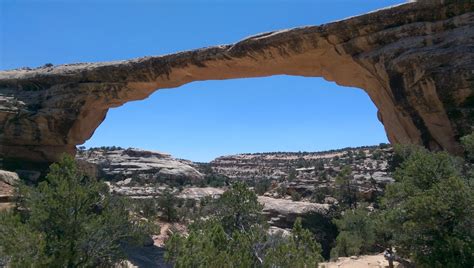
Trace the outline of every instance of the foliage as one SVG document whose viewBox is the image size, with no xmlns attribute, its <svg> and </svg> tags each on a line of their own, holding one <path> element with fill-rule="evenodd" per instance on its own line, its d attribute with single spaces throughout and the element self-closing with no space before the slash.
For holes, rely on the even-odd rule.
<svg viewBox="0 0 474 268">
<path fill-rule="evenodd" d="M 19 215 L 11 212 L 2 212 L 0 215 L 0 267 L 6 266 L 7 263 L 13 267 L 28 267 L 34 264 L 38 266 L 47 266 L 50 262 L 48 256 L 45 256 L 45 246 L 46 242 L 42 233 L 34 230 L 28 225 L 23 223 Z"/>
<path fill-rule="evenodd" d="M 335 181 L 336 187 L 336 194 L 342 206 L 350 208 L 355 208 L 357 205 L 357 186 L 353 184 L 353 180 L 352 171 L 350 166 L 345 166 L 337 176 Z"/>
<path fill-rule="evenodd" d="M 383 156 L 383 154 L 381 150 L 379 149 L 377 149 L 373 151 L 372 155 L 372 159 L 378 160 L 382 158 Z"/>
<path fill-rule="evenodd" d="M 378 247 L 395 248 L 397 256 L 412 260 L 418 267 L 470 267 L 474 261 L 474 196 L 474 191 L 471 180 L 473 172 L 471 164 L 463 163 L 462 159 L 452 156 L 445 152 L 430 152 L 423 148 L 415 146 L 399 146 L 395 147 L 391 163 L 394 171 L 393 176 L 396 182 L 387 186 L 385 194 L 380 201 L 380 210 L 370 213 L 361 208 L 346 210 L 341 218 L 334 221 L 337 225 L 340 232 L 331 253 L 332 257 L 356 255 L 369 253 Z M 462 139 L 467 159 L 471 156 L 474 149 L 471 135 Z"/>
<path fill-rule="evenodd" d="M 337 226 L 340 233 L 337 237 L 336 241 L 336 245 L 331 252 L 331 257 L 334 258 L 346 256 L 358 255 L 362 253 L 369 253 L 375 241 L 375 227 L 373 221 L 369 216 L 368 211 L 364 208 L 358 208 L 353 210 L 346 210 L 340 219 L 335 219 L 334 222 Z"/>
<path fill-rule="evenodd" d="M 379 146 L 380 149 L 385 149 L 390 147 L 390 144 L 386 143 L 380 143 Z"/>
<path fill-rule="evenodd" d="M 216 173 L 208 163 L 200 163 L 200 165 L 199 165 L 201 173 L 205 174 L 205 177 L 197 183 L 199 187 L 223 187 L 229 185 L 229 178 L 221 174 Z"/>
<path fill-rule="evenodd" d="M 350 256 L 359 255 L 361 251 L 362 250 L 360 250 L 364 242 L 361 238 L 350 232 L 343 232 L 339 233 L 336 239 L 336 245 L 331 251 L 331 258 L 337 258 L 343 256 Z"/>
<path fill-rule="evenodd" d="M 288 190 L 285 184 L 281 183 L 276 190 L 279 196 L 282 197 L 286 196 L 286 195 L 288 191 Z"/>
<path fill-rule="evenodd" d="M 329 210 L 327 214 L 323 214 L 316 212 L 308 213 L 302 217 L 302 221 L 303 227 L 310 231 L 315 239 L 317 241 L 321 244 L 322 250 L 322 255 L 325 259 L 329 259 L 330 255 L 330 249 L 334 246 L 336 237 L 338 233 L 337 226 L 333 223 L 332 219 L 336 216 L 338 210 Z"/>
<path fill-rule="evenodd" d="M 271 185 L 271 180 L 267 179 L 259 179 L 255 184 L 254 190 L 258 195 L 262 195 L 270 189 Z"/>
<path fill-rule="evenodd" d="M 299 192 L 295 191 L 292 191 L 291 193 L 291 197 L 292 201 L 300 201 L 302 197 L 302 196 Z"/>
<path fill-rule="evenodd" d="M 432 153 L 420 148 L 403 148 L 403 152 L 408 152 L 404 157 L 406 159 L 394 173 L 395 183 L 387 187 L 385 195 L 382 199 L 382 209 L 381 215 L 385 225 L 385 230 L 389 235 L 390 241 L 395 247 L 398 254 L 412 260 L 421 267 L 467 267 L 473 263 L 474 241 L 474 191 L 468 182 L 468 178 L 462 175 L 462 168 L 460 160 L 444 152 Z"/>
<path fill-rule="evenodd" d="M 194 225 L 190 230 L 189 235 L 185 237 L 175 233 L 166 243 L 165 259 L 173 263 L 175 267 L 252 267 L 256 260 L 252 252 L 252 248 L 253 240 L 262 236 L 251 236 L 247 234 L 236 231 L 229 235 L 224 231 L 224 227 L 216 220 L 209 220 L 202 224 Z"/>
<path fill-rule="evenodd" d="M 223 193 L 223 195 L 217 200 L 214 214 L 219 220 L 226 231 L 226 232 L 230 233 L 235 230 L 243 231 L 248 230 L 254 225 L 263 224 L 264 220 L 261 214 L 263 207 L 258 201 L 255 193 L 247 188 L 246 183 L 238 182 L 232 185 L 231 189 Z"/>
<path fill-rule="evenodd" d="M 319 161 L 315 161 L 314 164 L 315 171 L 324 171 L 324 162 L 321 160 L 317 160 Z"/>
<path fill-rule="evenodd" d="M 229 184 L 229 180 L 226 176 L 219 174 L 209 174 L 211 175 L 206 175 L 202 182 L 205 183 L 203 186 L 216 187 L 223 187 L 228 185 Z"/>
<path fill-rule="evenodd" d="M 258 203 L 257 196 L 242 183 L 236 183 L 215 202 L 211 202 L 214 208 L 211 213 L 202 218 L 195 221 L 190 227 L 190 231 L 187 237 L 174 233 L 166 243 L 165 259 L 173 263 L 175 267 L 316 267 L 321 258 L 320 254 L 321 248 L 308 230 L 303 229 L 300 219 L 296 222 L 291 236 L 285 237 L 280 234 L 269 234 L 266 229 L 266 225 L 261 214 L 262 206 Z"/>
<path fill-rule="evenodd" d="M 177 220 L 178 218 L 178 214 L 177 207 L 180 201 L 175 195 L 172 191 L 171 189 L 165 189 L 162 194 L 158 197 L 157 202 L 158 210 L 162 212 L 162 214 L 166 219 L 168 222 L 172 222 Z"/>
<path fill-rule="evenodd" d="M 288 179 L 286 180 L 290 181 L 294 181 L 297 177 L 297 171 L 293 168 L 292 167 L 289 171 L 288 175 Z"/>
<path fill-rule="evenodd" d="M 298 218 L 294 224 L 290 237 L 286 239 L 276 245 L 269 247 L 265 255 L 264 263 L 263 267 L 317 267 L 317 265 L 322 259 L 320 254 L 321 250 L 321 246 L 315 242 L 313 236 L 309 230 L 303 229 L 301 218 Z"/>
<path fill-rule="evenodd" d="M 190 231 L 189 235 L 185 237 L 178 234 L 172 236 L 166 243 L 166 248 L 165 259 L 173 263 L 175 267 L 297 267 L 317 267 L 318 262 L 322 260 L 320 253 L 321 249 L 319 244 L 315 242 L 310 232 L 302 228 L 301 219 L 298 219 L 295 223 L 292 233 L 288 238 L 277 234 L 269 234 L 257 225 L 244 232 L 235 229 L 231 234 L 225 232 L 224 228 L 220 222 L 216 220 L 208 220 L 204 224 L 194 225 Z"/>
<path fill-rule="evenodd" d="M 402 163 L 409 158 L 410 155 L 417 151 L 422 150 L 422 147 L 409 145 L 402 145 L 398 144 L 394 146 L 394 152 L 392 156 L 389 160 L 389 165 L 390 171 L 394 171 L 401 166 Z"/>
<path fill-rule="evenodd" d="M 95 180 L 81 175 L 72 157 L 66 156 L 57 164 L 51 165 L 50 171 L 45 180 L 36 187 L 23 186 L 20 191 L 21 197 L 19 210 L 0 214 L 0 256 L 8 261 L 12 267 L 24 267 L 33 265 L 43 267 L 62 267 L 111 266 L 123 259 L 121 244 L 125 242 L 137 241 L 144 236 L 142 225 L 131 218 L 122 200 L 109 194 L 106 185 Z"/>
<path fill-rule="evenodd" d="M 461 138 L 461 142 L 463 145 L 465 149 L 465 151 L 466 159 L 471 162 L 474 162 L 474 133 L 472 133 Z"/>
<path fill-rule="evenodd" d="M 365 151 L 363 150 L 358 150 L 356 156 L 356 158 L 357 160 L 364 159 L 367 157 Z"/>
</svg>

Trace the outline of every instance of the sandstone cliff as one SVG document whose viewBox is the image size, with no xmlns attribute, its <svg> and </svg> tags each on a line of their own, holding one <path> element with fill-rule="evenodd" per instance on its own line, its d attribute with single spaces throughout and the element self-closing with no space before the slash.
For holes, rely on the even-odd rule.
<svg viewBox="0 0 474 268">
<path fill-rule="evenodd" d="M 176 87 L 194 81 L 203 80 L 269 76 L 282 74 L 324 78 L 344 86 L 358 87 L 364 89 L 378 108 L 378 116 L 384 126 L 390 141 L 394 143 L 412 143 L 424 145 L 431 149 L 444 149 L 454 153 L 460 153 L 458 141 L 460 136 L 470 131 L 474 116 L 473 72 L 474 68 L 474 3 L 470 1 L 421 1 L 401 5 L 327 24 L 266 33 L 253 36 L 234 44 L 200 49 L 163 56 L 156 56 L 116 62 L 68 64 L 54 67 L 48 65 L 40 68 L 32 69 L 27 68 L 0 72 L 0 155 L 6 168 L 14 169 L 29 162 L 34 163 L 55 161 L 62 152 L 74 153 L 76 146 L 85 142 L 104 119 L 109 109 L 133 100 L 144 99 L 158 89 Z"/>
</svg>

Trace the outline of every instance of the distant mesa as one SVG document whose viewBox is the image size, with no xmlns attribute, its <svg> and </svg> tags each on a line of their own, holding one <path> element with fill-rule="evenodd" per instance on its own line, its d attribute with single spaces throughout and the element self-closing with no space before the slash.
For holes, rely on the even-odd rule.
<svg viewBox="0 0 474 268">
<path fill-rule="evenodd" d="M 0 72 L 0 156 L 6 169 L 23 169 L 57 160 L 61 153 L 75 154 L 76 146 L 85 142 L 104 119 L 109 109 L 133 100 L 145 99 L 157 89 L 177 87 L 193 81 L 269 76 L 282 74 L 311 77 L 323 77 L 340 85 L 360 88 L 366 91 L 378 109 L 378 117 L 383 124 L 390 142 L 420 144 L 434 150 L 444 150 L 460 154 L 459 137 L 471 131 L 474 118 L 474 52 L 472 45 L 474 38 L 474 3 L 470 1 L 420 1 L 405 4 L 355 17 L 318 26 L 303 27 L 257 35 L 233 44 L 200 49 L 162 56 L 103 63 L 87 63 L 46 66 L 34 69 L 25 68 Z"/>
</svg>

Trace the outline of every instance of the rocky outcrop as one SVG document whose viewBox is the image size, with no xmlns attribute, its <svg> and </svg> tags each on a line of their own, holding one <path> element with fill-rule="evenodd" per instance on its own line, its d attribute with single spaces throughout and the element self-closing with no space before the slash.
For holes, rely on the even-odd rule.
<svg viewBox="0 0 474 268">
<path fill-rule="evenodd" d="M 15 194 L 15 188 L 16 186 L 19 182 L 19 177 L 16 173 L 3 170 L 0 170 L 0 210 L 6 209 L 12 207 L 13 205 L 14 198 Z"/>
<path fill-rule="evenodd" d="M 381 146 L 368 146 L 319 152 L 284 152 L 264 153 L 242 154 L 218 157 L 209 164 L 215 174 L 223 175 L 233 180 L 243 180 L 253 184 L 269 181 L 269 186 L 264 195 L 281 198 L 296 192 L 303 198 L 317 202 L 322 202 L 326 203 L 325 198 L 330 198 L 337 186 L 335 182 L 343 167 L 347 166 L 351 168 L 351 184 L 356 190 L 360 199 L 369 202 L 373 202 L 377 196 L 383 192 L 387 184 L 393 182 L 388 166 L 388 161 L 392 158 L 393 149 L 385 144 Z"/>
<path fill-rule="evenodd" d="M 272 198 L 263 196 L 259 196 L 258 200 L 264 207 L 262 213 L 264 215 L 269 219 L 269 224 L 280 228 L 292 228 L 295 221 L 298 217 L 302 217 L 306 216 L 310 214 L 317 214 L 324 215 L 328 214 L 330 209 L 330 205 L 326 204 L 321 204 L 306 202 Z"/>
<path fill-rule="evenodd" d="M 474 50 L 472 46 L 474 35 L 474 4 L 470 1 L 448 1 L 432 0 L 409 3 L 327 24 L 265 33 L 253 36 L 234 44 L 206 48 L 163 56 L 139 58 L 134 60 L 100 63 L 69 64 L 53 67 L 48 65 L 34 69 L 27 68 L 0 72 L 0 153 L 6 167 L 14 167 L 28 160 L 33 163 L 55 161 L 62 152 L 74 153 L 76 146 L 85 142 L 104 119 L 109 109 L 133 100 L 144 99 L 158 89 L 176 87 L 193 81 L 268 76 L 281 74 L 314 77 L 323 77 L 340 85 L 360 88 L 366 91 L 377 107 L 379 120 L 383 123 L 389 139 L 392 143 L 411 143 L 420 144 L 432 149 L 443 149 L 456 153 L 460 152 L 458 141 L 460 136 L 469 132 L 473 121 L 474 96 L 473 91 Z"/>
<path fill-rule="evenodd" d="M 161 182 L 171 184 L 181 184 L 187 182 L 195 182 L 201 180 L 203 175 L 193 167 L 189 161 L 175 159 L 168 154 L 132 148 L 126 149 L 119 148 L 117 149 L 105 149 L 95 148 L 85 151 L 78 151 L 76 158 L 82 170 L 85 170 L 89 175 L 98 176 L 107 180 L 129 185 L 137 184 L 142 185 L 148 184 L 153 184 Z"/>
<path fill-rule="evenodd" d="M 199 200 L 206 197 L 217 198 L 221 196 L 224 192 L 226 190 L 222 188 L 208 187 L 189 187 L 184 189 L 179 193 L 178 197 L 184 199 L 188 199 Z"/>
</svg>

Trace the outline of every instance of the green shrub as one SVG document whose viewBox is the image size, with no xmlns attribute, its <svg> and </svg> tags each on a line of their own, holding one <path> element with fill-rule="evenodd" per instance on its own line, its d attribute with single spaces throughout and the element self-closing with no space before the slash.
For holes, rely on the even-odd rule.
<svg viewBox="0 0 474 268">
<path fill-rule="evenodd" d="M 291 197 L 292 201 L 300 201 L 302 197 L 300 193 L 296 191 L 292 191 L 291 193 Z"/>
<path fill-rule="evenodd" d="M 346 210 L 340 219 L 335 219 L 334 222 L 337 226 L 340 233 L 337 237 L 336 241 L 336 245 L 331 252 L 331 257 L 333 258 L 370 253 L 373 247 L 375 240 L 375 227 L 372 219 L 370 218 L 367 210 L 363 208 L 358 208 L 353 210 Z"/>
<path fill-rule="evenodd" d="M 189 236 L 183 236 L 175 233 L 166 243 L 165 259 L 176 267 L 317 267 L 317 263 L 322 259 L 320 254 L 321 248 L 309 231 L 302 228 L 301 219 L 296 220 L 291 237 L 286 237 L 268 233 L 266 224 L 261 214 L 262 207 L 258 202 L 257 197 L 253 191 L 249 190 L 244 183 L 236 183 L 217 200 L 207 204 L 212 206 L 207 215 L 196 220 L 190 227 Z"/>
<path fill-rule="evenodd" d="M 160 212 L 161 210 L 162 215 L 168 222 L 172 222 L 178 220 L 178 218 L 179 220 L 177 207 L 178 207 L 181 201 L 176 196 L 172 191 L 172 189 L 165 189 L 161 195 L 157 198 L 157 208 Z"/>
<path fill-rule="evenodd" d="M 124 259 L 124 255 L 121 248 L 122 243 L 137 241 L 145 236 L 143 225 L 131 217 L 122 199 L 110 195 L 106 185 L 93 179 L 81 175 L 72 157 L 66 155 L 59 163 L 51 165 L 50 171 L 45 180 L 36 187 L 30 187 L 22 186 L 20 192 L 19 209 L 12 212 L 0 212 L 0 258 L 7 261 L 10 267 L 78 267 L 111 266 Z"/>
<path fill-rule="evenodd" d="M 474 262 L 472 252 L 474 252 L 474 233 L 472 228 L 474 215 L 474 190 L 468 183 L 467 178 L 462 177 L 459 160 L 444 152 L 432 153 L 421 149 L 413 151 L 395 172 L 394 176 L 396 183 L 387 186 L 386 194 L 382 200 L 382 204 L 384 209 L 383 213 L 392 237 L 392 241 L 400 255 L 413 260 L 422 267 L 466 267 Z"/>
<path fill-rule="evenodd" d="M 270 189 L 271 185 L 271 180 L 267 179 L 259 179 L 255 184 L 254 188 L 255 192 L 259 195 L 262 195 Z"/>
</svg>

